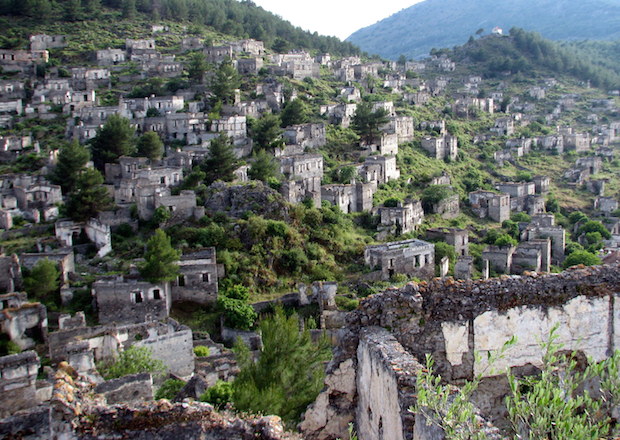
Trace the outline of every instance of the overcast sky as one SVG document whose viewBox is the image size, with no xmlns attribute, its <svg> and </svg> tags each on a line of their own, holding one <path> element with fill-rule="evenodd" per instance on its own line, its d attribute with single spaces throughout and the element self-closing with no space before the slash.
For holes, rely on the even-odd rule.
<svg viewBox="0 0 620 440">
<path fill-rule="evenodd" d="M 252 0 L 258 5 L 290 22 L 294 25 L 306 30 L 324 35 L 336 36 L 343 40 L 357 30 L 375 23 L 399 11 L 417 3 L 422 0 L 382 0 L 378 1 L 362 0 Z"/>
</svg>

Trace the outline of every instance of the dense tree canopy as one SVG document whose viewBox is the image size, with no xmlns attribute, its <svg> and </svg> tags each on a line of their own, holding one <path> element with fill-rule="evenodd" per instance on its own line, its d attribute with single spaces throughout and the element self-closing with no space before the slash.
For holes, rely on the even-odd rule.
<svg viewBox="0 0 620 440">
<path fill-rule="evenodd" d="M 114 204 L 112 198 L 109 194 L 107 189 L 103 186 L 104 179 L 100 172 L 92 168 L 88 168 L 81 172 L 77 178 L 75 183 L 74 190 L 69 193 L 66 205 L 66 210 L 68 215 L 75 220 L 80 221 L 85 221 L 92 217 L 95 217 L 99 212 L 111 209 Z"/>
<path fill-rule="evenodd" d="M 141 276 L 150 282 L 156 283 L 164 281 L 170 281 L 176 278 L 179 273 L 178 261 L 180 257 L 180 251 L 175 250 L 172 246 L 170 239 L 163 230 L 157 229 L 146 245 L 146 251 L 144 255 L 145 262 L 140 268 L 140 272 Z"/>
<path fill-rule="evenodd" d="M 132 155 L 135 151 L 135 141 L 134 137 L 135 131 L 131 126 L 129 120 L 117 114 L 110 115 L 102 128 L 98 130 L 96 137 L 92 141 L 91 147 L 93 162 L 98 169 L 103 170 L 105 163 L 109 163 L 117 161 L 119 157 L 126 155 Z"/>
<path fill-rule="evenodd" d="M 76 181 L 80 172 L 84 169 L 90 158 L 90 154 L 87 148 L 83 146 L 76 140 L 62 147 L 58 155 L 57 163 L 50 175 L 50 180 L 54 183 L 60 185 L 64 193 L 70 192 L 74 189 Z"/>
</svg>

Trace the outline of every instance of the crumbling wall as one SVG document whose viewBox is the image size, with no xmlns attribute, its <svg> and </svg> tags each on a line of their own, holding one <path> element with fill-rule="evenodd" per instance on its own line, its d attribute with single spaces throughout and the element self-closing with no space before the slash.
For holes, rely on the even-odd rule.
<svg viewBox="0 0 620 440">
<path fill-rule="evenodd" d="M 21 353 L 0 357 L 0 417 L 6 417 L 16 411 L 34 406 L 38 404 L 36 396 L 36 379 L 40 363 L 37 355 L 33 350 Z"/>
<path fill-rule="evenodd" d="M 567 350 L 577 350 L 600 361 L 620 346 L 620 313 L 617 303 L 620 297 L 620 265 L 569 269 L 561 274 L 508 276 L 481 281 L 455 281 L 451 279 L 409 284 L 401 289 L 391 289 L 363 300 L 357 310 L 348 315 L 346 326 L 340 331 L 339 345 L 327 370 L 326 387 L 306 413 L 302 428 L 307 439 L 333 439 L 346 436 L 346 421 L 356 419 L 359 429 L 372 433 L 366 438 L 377 438 L 378 419 L 360 412 L 360 405 L 372 408 L 372 414 L 392 413 L 394 398 L 382 394 L 393 388 L 394 376 L 385 372 L 392 362 L 405 371 L 408 364 L 394 355 L 393 345 L 375 340 L 372 350 L 366 341 L 371 333 L 370 327 L 382 327 L 390 331 L 393 337 L 414 360 L 423 361 L 426 354 L 432 354 L 438 373 L 447 381 L 471 379 L 479 372 L 488 377 L 479 399 L 501 402 L 502 376 L 492 376 L 487 368 L 486 353 L 498 349 L 515 334 L 518 342 L 493 366 L 497 369 L 540 365 L 540 342 L 546 339 L 553 324 L 559 324 L 559 340 Z M 343 377 L 354 378 L 356 385 L 353 389 L 343 390 Z M 480 360 L 476 362 L 474 353 L 481 353 Z M 322 426 L 321 414 L 327 415 Z M 369 362 L 371 358 L 385 361 Z M 379 365 L 385 370 L 380 374 Z"/>
</svg>

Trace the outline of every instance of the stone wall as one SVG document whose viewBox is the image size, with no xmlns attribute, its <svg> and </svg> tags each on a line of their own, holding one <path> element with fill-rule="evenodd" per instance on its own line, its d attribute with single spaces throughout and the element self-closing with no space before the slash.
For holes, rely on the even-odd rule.
<svg viewBox="0 0 620 440">
<path fill-rule="evenodd" d="M 38 371 L 40 364 L 37 354 L 33 351 L 26 352 L 0 357 L 0 417 L 5 417 L 16 411 L 34 406 L 38 403 L 36 396 L 36 380 Z"/>
<path fill-rule="evenodd" d="M 399 371 L 406 371 L 412 364 L 406 358 L 423 362 L 426 354 L 432 355 L 438 372 L 445 380 L 453 382 L 472 378 L 479 373 L 487 377 L 482 399 L 502 403 L 502 376 L 492 376 L 486 363 L 486 353 L 497 350 L 513 335 L 517 335 L 517 342 L 494 367 L 500 371 L 512 367 L 540 365 L 540 341 L 545 340 L 552 326 L 559 323 L 559 341 L 568 350 L 577 350 L 599 361 L 620 347 L 620 308 L 617 304 L 620 299 L 620 265 L 569 269 L 561 274 L 508 276 L 481 281 L 455 281 L 451 279 L 409 284 L 401 289 L 391 289 L 363 300 L 359 308 L 348 316 L 346 326 L 340 330 L 339 343 L 327 371 L 326 387 L 306 413 L 302 428 L 307 439 L 326 439 L 345 438 L 348 421 L 356 420 L 358 429 L 371 433 L 359 438 L 377 438 L 378 420 L 360 410 L 360 405 L 371 409 L 373 414 L 393 413 L 394 394 L 380 394 L 390 390 Z M 378 342 L 375 336 L 381 332 L 368 329 L 376 326 L 389 330 L 395 340 L 382 336 Z M 402 409 L 407 389 L 399 384 L 399 402 Z M 498 413 L 497 407 L 480 408 L 485 409 Z M 352 381 L 357 385 L 347 388 L 346 384 Z M 475 361 L 474 353 L 480 353 L 479 361 Z M 399 343 L 405 351 L 395 349 Z M 389 365 L 396 365 L 391 374 Z"/>
</svg>

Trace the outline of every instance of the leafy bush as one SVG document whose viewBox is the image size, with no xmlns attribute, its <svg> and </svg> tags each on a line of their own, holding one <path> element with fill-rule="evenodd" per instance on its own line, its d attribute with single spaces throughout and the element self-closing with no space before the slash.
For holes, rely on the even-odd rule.
<svg viewBox="0 0 620 440">
<path fill-rule="evenodd" d="M 346 311 L 350 311 L 354 310 L 358 307 L 359 303 L 359 300 L 352 298 L 351 298 L 344 296 L 336 296 L 335 300 L 337 305 L 339 309 Z"/>
<path fill-rule="evenodd" d="M 494 241 L 495 246 L 504 247 L 515 246 L 518 244 L 516 240 L 509 235 L 507 234 L 503 234 L 496 238 L 495 243 Z"/>
<path fill-rule="evenodd" d="M 164 399 L 172 400 L 181 390 L 185 386 L 185 382 L 183 380 L 175 379 L 167 379 L 155 393 L 154 398 L 155 400 Z"/>
<path fill-rule="evenodd" d="M 601 260 L 595 255 L 587 251 L 583 250 L 577 250 L 573 252 L 564 260 L 563 267 L 566 268 L 576 265 L 582 264 L 586 266 L 589 266 L 601 264 Z"/>
<path fill-rule="evenodd" d="M 118 378 L 128 375 L 140 373 L 147 373 L 162 374 L 166 369 L 165 365 L 159 360 L 153 359 L 151 350 L 146 347 L 136 346 L 134 345 L 123 351 L 115 362 L 97 365 L 98 372 L 107 380 Z"/>
<path fill-rule="evenodd" d="M 257 317 L 257 315 L 252 306 L 244 301 L 223 296 L 220 295 L 217 300 L 217 304 L 224 316 L 225 324 L 230 327 L 242 330 L 250 330 L 254 324 Z"/>
<path fill-rule="evenodd" d="M 219 409 L 223 407 L 228 403 L 232 402 L 233 398 L 233 385 L 229 382 L 218 380 L 214 386 L 207 389 L 200 397 L 201 401 L 210 403 Z"/>
<path fill-rule="evenodd" d="M 207 357 L 210 355 L 210 351 L 209 347 L 205 346 L 195 346 L 193 350 L 195 355 L 198 357 Z"/>
</svg>

